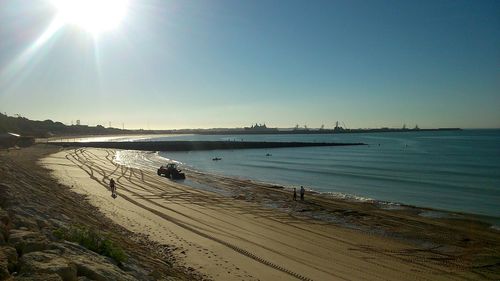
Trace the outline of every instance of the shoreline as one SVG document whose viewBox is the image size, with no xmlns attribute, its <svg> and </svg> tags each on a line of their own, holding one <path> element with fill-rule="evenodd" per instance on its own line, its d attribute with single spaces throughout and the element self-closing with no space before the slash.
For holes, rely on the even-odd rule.
<svg viewBox="0 0 500 281">
<path fill-rule="evenodd" d="M 312 196 L 325 199 L 325 200 L 342 201 L 348 203 L 357 203 L 370 204 L 378 208 L 386 210 L 404 209 L 411 210 L 421 216 L 429 218 L 475 221 L 487 224 L 492 228 L 498 230 L 500 227 L 500 217 L 496 217 L 487 215 L 435 208 L 431 207 L 414 205 L 398 202 L 386 201 L 354 194 L 338 192 L 324 192 L 318 191 L 313 188 L 306 188 L 307 196 Z M 297 186 L 277 183 L 260 181 L 243 177 L 239 177 L 203 171 L 184 166 L 183 171 L 187 171 L 191 173 L 196 173 L 210 177 L 215 177 L 226 178 L 230 180 L 245 182 L 246 181 L 252 182 L 255 185 L 264 186 L 270 189 L 282 190 L 291 196 L 294 187 L 297 188 Z M 180 182 L 194 188 L 200 188 L 200 186 L 195 184 Z M 221 194 L 225 194 L 223 191 Z"/>
<path fill-rule="evenodd" d="M 368 197 L 362 195 L 342 192 L 322 192 L 305 186 L 307 192 L 313 195 L 330 200 L 339 200 L 348 202 L 372 204 L 382 209 L 393 209 L 395 208 L 413 210 L 411 211 L 416 212 L 425 217 L 476 221 L 489 224 L 492 229 L 500 230 L 500 217 L 495 217 L 490 215 L 454 210 L 441 209 L 430 206 L 422 206 L 410 204 L 402 202 L 384 200 Z M 256 185 L 260 185 L 275 189 L 282 189 L 292 193 L 294 187 L 297 188 L 300 186 L 291 184 L 262 181 L 255 179 L 247 178 L 243 176 L 234 176 L 200 170 L 186 163 L 181 166 L 184 171 L 188 171 L 194 173 L 202 174 L 208 177 L 216 176 L 222 178 L 237 180 L 244 182 L 251 181 Z M 158 157 L 167 161 L 172 161 L 180 164 L 176 159 L 171 159 L 160 156 L 158 151 L 145 152 L 146 153 L 153 153 Z M 200 188 L 198 184 L 190 185 L 191 181 L 188 179 L 185 184 L 194 188 Z M 126 165 L 134 165 L 134 163 L 120 163 Z M 157 167 L 150 166 L 151 169 L 156 169 Z M 136 168 L 142 168 L 144 167 L 134 166 Z"/>
<path fill-rule="evenodd" d="M 188 171 L 189 179 L 231 192 L 232 196 L 228 198 L 206 191 L 193 189 L 181 183 L 158 177 L 155 172 L 122 166 L 113 162 L 114 150 L 77 148 L 73 150 L 64 150 L 44 160 L 55 176 L 64 182 L 75 186 L 74 190 L 83 193 L 106 213 L 118 223 L 138 233 L 150 228 L 150 239 L 160 242 L 175 234 L 179 239 L 168 238 L 177 250 L 172 253 L 193 267 L 217 280 L 231 280 L 278 279 L 301 276 L 315 280 L 361 279 L 372 275 L 374 279 L 411 280 L 429 277 L 446 280 L 451 279 L 473 280 L 481 276 L 499 277 L 494 272 L 498 265 L 495 260 L 500 250 L 499 234 L 479 222 L 429 218 L 416 216 L 414 210 L 387 210 L 375 208 L 374 204 L 327 199 L 316 196 L 306 197 L 306 202 L 292 202 L 289 192 L 246 180 L 234 179 Z M 107 182 L 112 174 L 118 175 L 119 192 L 123 192 L 117 202 L 108 197 Z M 223 264 L 230 263 L 229 271 L 212 263 L 214 255 L 227 259 Z M 322 221 L 315 218 L 316 214 L 332 216 L 340 221 Z M 264 205 L 277 203 L 282 209 L 270 209 Z M 379 267 L 367 262 L 375 257 Z M 307 260 L 297 263 L 297 259 L 307 256 Z M 353 266 L 359 270 L 346 270 Z M 380 267 L 381 262 L 390 268 Z M 135 219 L 139 213 L 142 220 Z M 245 270 L 246 275 L 237 275 Z M 468 259 L 464 264 L 464 253 Z M 158 217 L 167 219 L 158 221 Z"/>
<path fill-rule="evenodd" d="M 315 201 L 322 201 L 331 204 L 338 204 L 344 206 L 349 206 L 345 209 L 360 209 L 378 212 L 386 215 L 391 214 L 402 213 L 424 221 L 442 220 L 450 223 L 473 224 L 489 229 L 493 232 L 500 235 L 499 225 L 492 223 L 492 221 L 499 222 L 500 218 L 490 216 L 447 210 L 418 206 L 395 202 L 391 202 L 362 197 L 341 193 L 347 197 L 339 197 L 326 193 L 315 191 L 311 189 L 306 191 L 306 197 Z M 260 181 L 244 178 L 209 173 L 191 169 L 184 169 L 187 175 L 196 175 L 197 180 L 203 182 L 202 178 L 217 178 L 223 181 L 228 181 L 244 185 L 248 183 L 253 186 L 259 188 L 263 188 L 272 193 L 279 193 L 284 196 L 275 202 L 268 202 L 266 207 L 292 213 L 297 211 L 290 206 L 285 204 L 291 198 L 293 187 L 284 185 Z M 358 224 L 359 221 L 348 220 L 348 222 L 336 215 L 325 214 L 325 206 L 321 206 L 319 214 L 314 211 L 318 211 L 313 208 L 298 210 L 299 214 L 322 221 L 335 223 L 343 227 L 361 230 L 367 232 L 373 231 L 373 228 Z M 241 199 L 239 193 L 243 190 L 239 189 L 231 192 L 220 192 L 223 196 Z M 421 237 L 413 242 L 424 244 L 429 242 Z M 195 188 L 197 186 L 189 183 L 184 183 L 188 186 Z M 283 207 L 277 206 L 278 202 L 285 205 Z M 393 233 L 394 238 L 399 235 L 397 233 Z M 385 234 L 390 234 L 389 232 L 382 230 Z M 399 237 L 404 240 L 405 237 Z M 345 215 L 344 212 L 341 217 Z"/>
</svg>

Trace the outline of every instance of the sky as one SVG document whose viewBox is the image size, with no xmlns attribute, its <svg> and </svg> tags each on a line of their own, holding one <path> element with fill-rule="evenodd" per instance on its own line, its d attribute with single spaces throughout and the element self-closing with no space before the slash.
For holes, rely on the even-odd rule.
<svg viewBox="0 0 500 281">
<path fill-rule="evenodd" d="M 49 119 L 69 124 L 78 120 L 83 124 L 131 128 L 158 129 L 241 127 L 263 122 L 270 127 L 287 127 L 300 126 L 332 128 L 337 120 L 349 128 L 360 128 L 418 126 L 422 128 L 449 127 L 474 128 L 500 128 L 500 0 L 371 1 L 235 0 L 129 0 L 125 15 L 115 28 L 97 34 L 70 22 L 53 24 L 60 12 L 51 0 L 0 0 L 0 112 L 40 120 Z"/>
</svg>

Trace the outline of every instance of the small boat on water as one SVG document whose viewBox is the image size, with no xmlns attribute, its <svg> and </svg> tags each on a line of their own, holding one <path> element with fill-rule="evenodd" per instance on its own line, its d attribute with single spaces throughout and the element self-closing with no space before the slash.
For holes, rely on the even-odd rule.
<svg viewBox="0 0 500 281">
<path fill-rule="evenodd" d="M 223 159 L 222 158 L 216 157 L 211 159 L 214 161 L 218 161 Z"/>
<path fill-rule="evenodd" d="M 272 154 L 268 153 L 267 152 L 266 156 L 272 156 Z"/>
</svg>

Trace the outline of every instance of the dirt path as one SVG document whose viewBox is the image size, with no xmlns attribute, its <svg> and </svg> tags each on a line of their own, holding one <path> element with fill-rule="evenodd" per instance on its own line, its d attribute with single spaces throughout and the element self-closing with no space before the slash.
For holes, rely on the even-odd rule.
<svg viewBox="0 0 500 281">
<path fill-rule="evenodd" d="M 342 228 L 320 221 L 293 217 L 285 213 L 262 207 L 258 204 L 237 200 L 190 188 L 178 183 L 159 177 L 152 171 L 144 171 L 118 165 L 113 162 L 114 150 L 77 149 L 56 153 L 43 160 L 43 164 L 53 170 L 53 175 L 77 192 L 87 195 L 91 204 L 97 206 L 109 218 L 131 231 L 144 234 L 150 239 L 161 244 L 171 245 L 169 250 L 185 264 L 217 280 L 474 280 L 480 277 L 459 268 L 453 263 L 448 264 L 431 253 L 423 252 L 413 246 L 390 239 Z M 118 188 L 118 199 L 111 198 L 108 186 L 110 178 L 114 178 Z"/>
</svg>

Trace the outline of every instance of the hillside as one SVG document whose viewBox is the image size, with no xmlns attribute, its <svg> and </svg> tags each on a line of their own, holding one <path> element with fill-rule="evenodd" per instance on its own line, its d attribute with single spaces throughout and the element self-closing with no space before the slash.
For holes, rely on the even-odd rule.
<svg viewBox="0 0 500 281">
<path fill-rule="evenodd" d="M 75 125 L 68 126 L 60 122 L 55 122 L 51 120 L 39 121 L 30 120 L 24 117 L 18 117 L 8 116 L 0 113 L 0 133 L 4 133 L 9 132 L 19 134 L 25 136 L 42 137 L 46 137 L 64 135 L 88 135 L 115 134 L 124 134 L 131 133 L 131 131 L 114 128 L 106 128 L 100 125 L 95 126 Z"/>
</svg>

